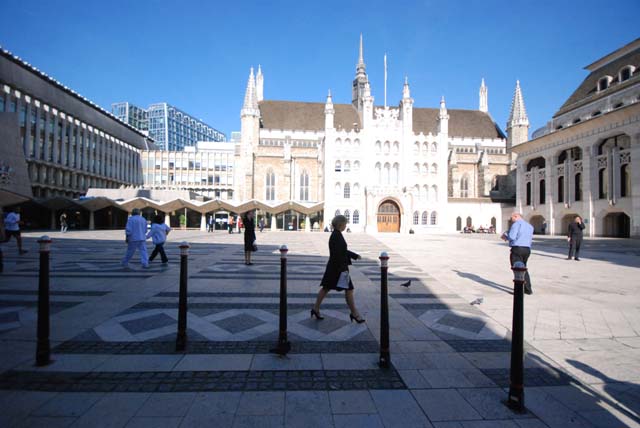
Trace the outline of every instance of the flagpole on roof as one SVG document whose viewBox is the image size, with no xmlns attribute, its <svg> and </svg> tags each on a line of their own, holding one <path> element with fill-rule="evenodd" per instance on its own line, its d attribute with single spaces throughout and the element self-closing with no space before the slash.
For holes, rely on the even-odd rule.
<svg viewBox="0 0 640 428">
<path fill-rule="evenodd" d="M 385 52 L 384 57 L 384 106 L 386 110 L 387 104 L 387 56 Z"/>
</svg>

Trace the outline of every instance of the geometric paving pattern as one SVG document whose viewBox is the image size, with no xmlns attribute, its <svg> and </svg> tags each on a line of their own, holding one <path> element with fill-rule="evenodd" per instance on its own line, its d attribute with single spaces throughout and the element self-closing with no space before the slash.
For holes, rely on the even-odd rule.
<svg viewBox="0 0 640 428">
<path fill-rule="evenodd" d="M 394 368 L 380 370 L 301 370 L 279 371 L 223 371 L 149 372 L 44 372 L 9 371 L 0 375 L 0 389 L 9 390 L 53 391 L 60 392 L 175 392 L 198 391 L 278 391 L 317 390 L 327 391 L 331 390 L 406 389 L 405 384 Z"/>
<path fill-rule="evenodd" d="M 215 311 L 206 315 L 187 312 L 187 324 L 189 331 L 189 336 L 211 341 L 243 341 L 262 340 L 276 336 L 279 328 L 279 315 L 267 309 L 237 308 Z M 160 308 L 130 311 L 110 319 L 72 340 L 93 340 L 109 342 L 135 342 L 157 340 L 174 340 L 177 329 L 177 310 Z M 339 341 L 360 340 L 364 341 L 375 340 L 365 325 L 349 322 L 344 312 L 324 308 L 323 313 L 326 319 L 321 322 L 310 319 L 306 310 L 291 314 L 287 317 L 288 334 L 302 340 L 335 342 Z"/>
</svg>

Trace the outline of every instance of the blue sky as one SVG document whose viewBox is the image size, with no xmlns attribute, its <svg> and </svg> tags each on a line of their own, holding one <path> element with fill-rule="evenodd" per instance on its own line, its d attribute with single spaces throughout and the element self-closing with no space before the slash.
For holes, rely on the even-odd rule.
<svg viewBox="0 0 640 428">
<path fill-rule="evenodd" d="M 619 0 L 613 3 L 590 0 L 528 0 L 320 1 L 193 1 L 135 0 L 83 1 L 37 0 L 29 1 L 1 0 L 0 45 L 108 110 L 113 102 L 126 100 L 141 106 L 164 100 L 199 118 L 227 134 L 240 128 L 239 116 L 250 66 L 261 64 L 265 75 L 265 99 L 323 102 L 330 88 L 336 103 L 350 103 L 360 32 L 364 38 L 365 60 L 376 104 L 383 104 L 383 54 L 388 53 L 388 105 L 399 103 L 404 77 L 408 76 L 416 107 L 437 107 L 443 94 L 449 108 L 478 109 L 478 87 L 483 76 L 489 88 L 489 112 L 504 130 L 516 79 L 520 79 L 532 131 L 545 124 L 587 74 L 583 67 L 639 36 L 640 0 Z"/>
</svg>

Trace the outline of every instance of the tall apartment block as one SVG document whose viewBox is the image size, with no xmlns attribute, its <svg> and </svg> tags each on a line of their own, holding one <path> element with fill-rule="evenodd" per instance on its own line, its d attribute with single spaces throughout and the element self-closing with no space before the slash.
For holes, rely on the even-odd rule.
<svg viewBox="0 0 640 428">
<path fill-rule="evenodd" d="M 159 103 L 151 104 L 146 110 L 128 102 L 112 103 L 112 113 L 122 121 L 148 134 L 160 149 L 172 151 L 180 151 L 186 147 L 193 146 L 199 141 L 210 141 L 221 142 L 226 140 L 225 135 L 221 132 L 175 107 L 167 103 Z"/>
</svg>

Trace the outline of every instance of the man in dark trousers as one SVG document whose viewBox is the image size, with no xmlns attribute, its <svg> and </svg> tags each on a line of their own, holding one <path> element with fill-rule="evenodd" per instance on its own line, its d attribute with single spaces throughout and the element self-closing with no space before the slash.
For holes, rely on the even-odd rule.
<svg viewBox="0 0 640 428">
<path fill-rule="evenodd" d="M 583 230 L 586 228 L 580 216 L 576 216 L 573 222 L 570 223 L 568 227 L 568 232 L 567 239 L 569 243 L 569 254 L 566 260 L 570 260 L 575 254 L 574 260 L 580 261 L 579 254 L 582 241 L 583 237 Z"/>
<path fill-rule="evenodd" d="M 516 261 L 520 261 L 527 265 L 527 261 L 530 255 L 534 228 L 532 225 L 525 221 L 520 213 L 514 212 L 511 216 L 511 226 L 508 232 L 503 233 L 501 238 L 509 243 L 511 249 L 510 254 L 510 263 L 513 267 Z M 531 282 L 528 270 L 525 274 L 525 279 L 524 290 L 525 294 L 532 294 Z"/>
</svg>

